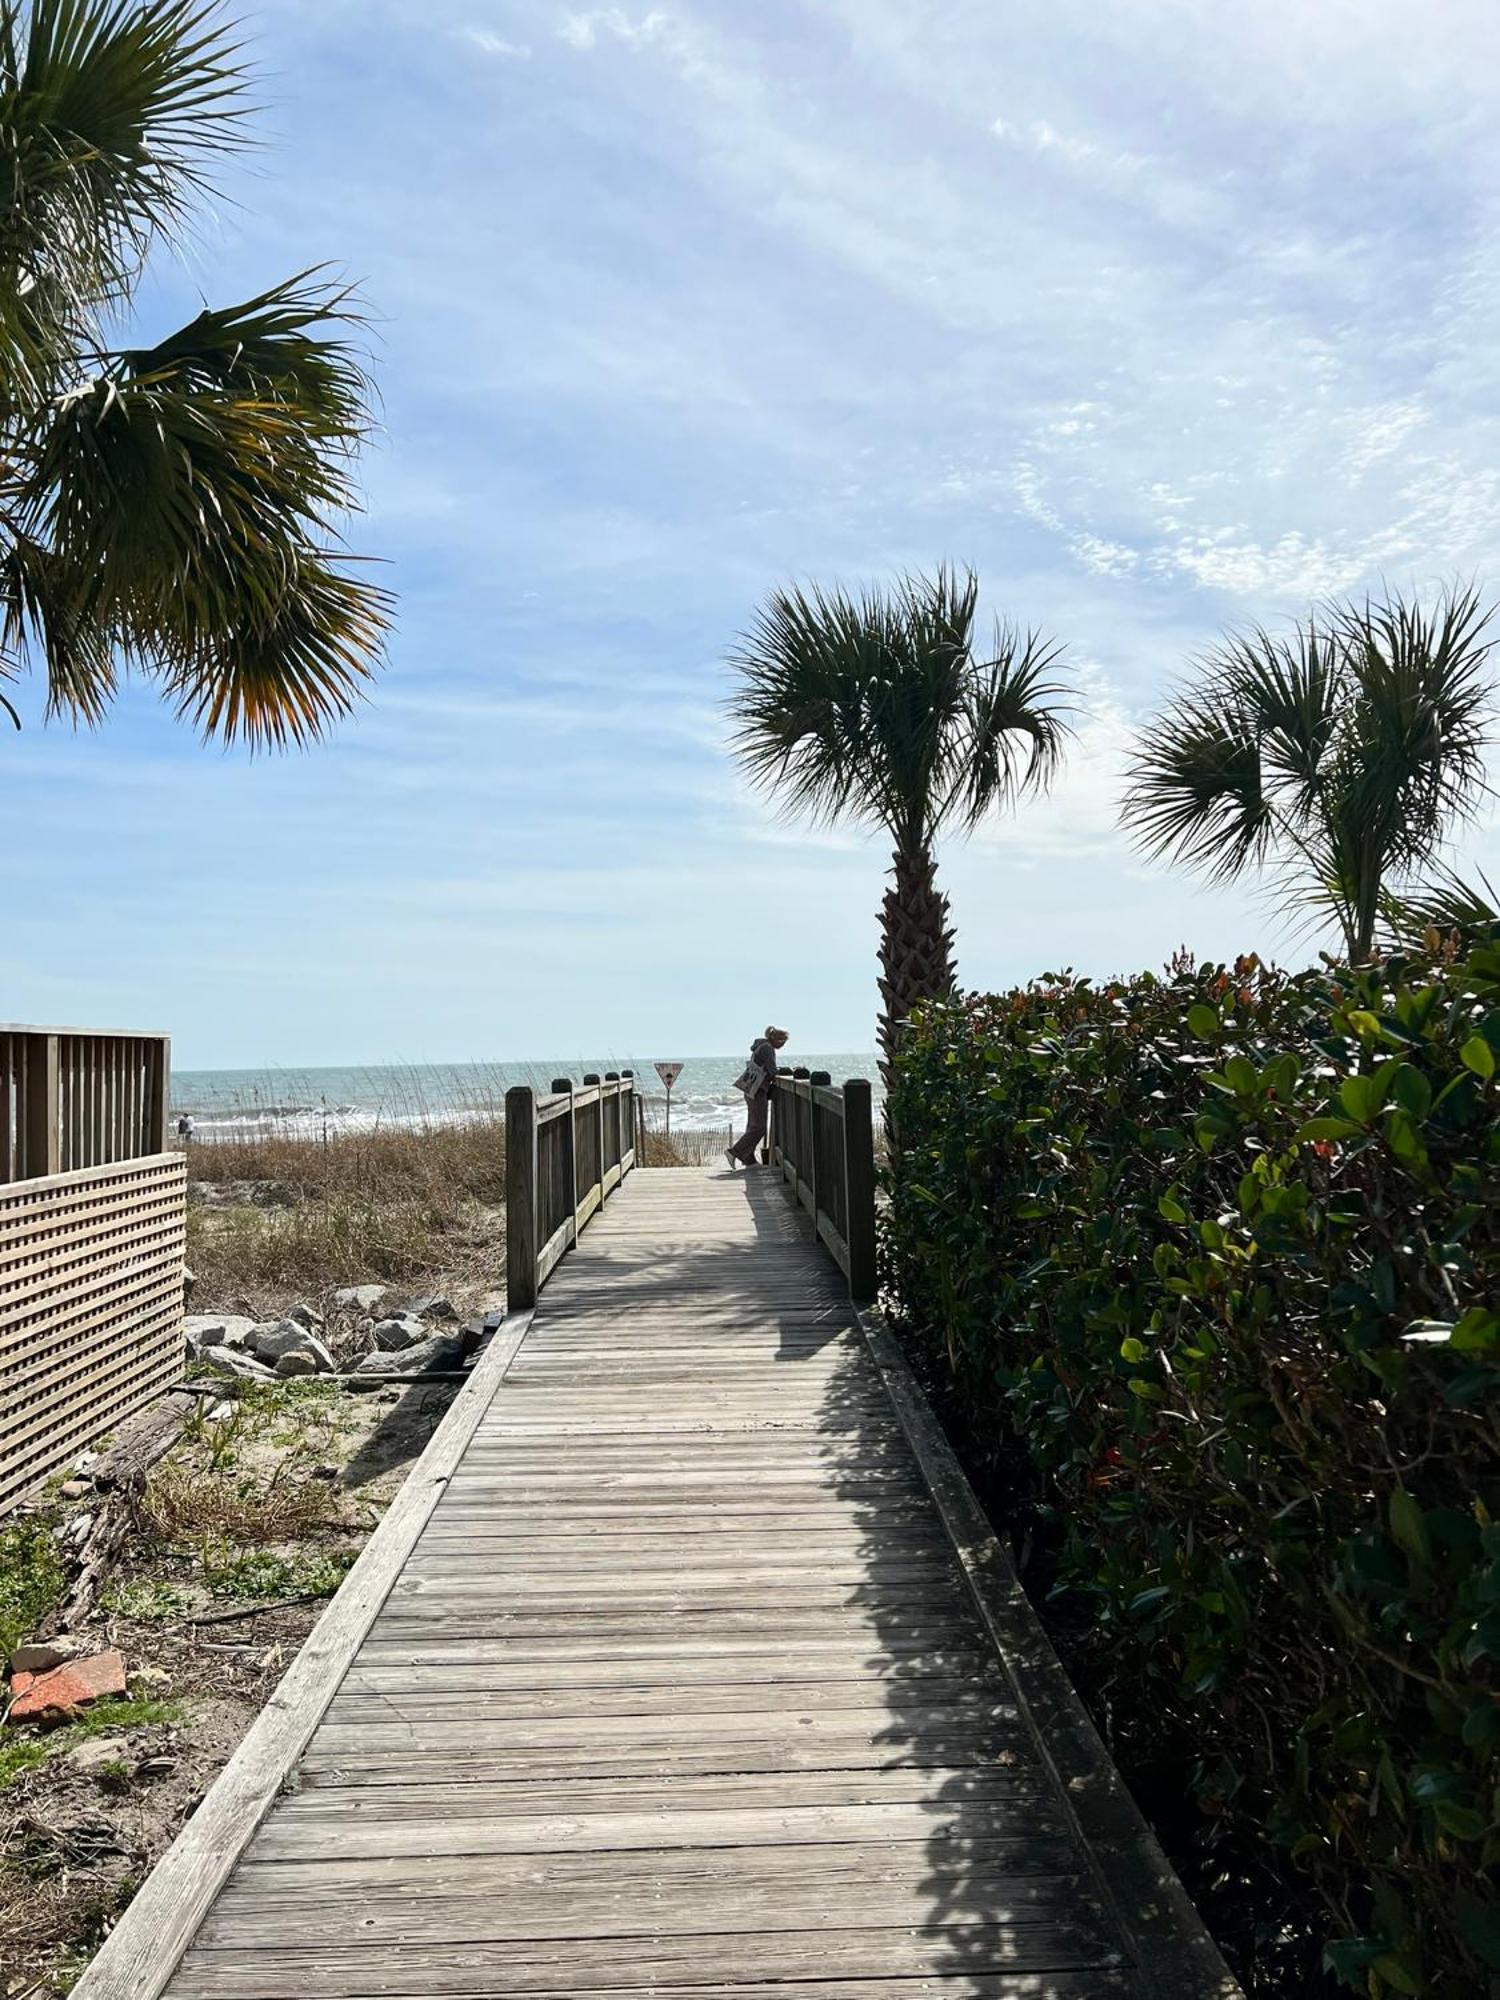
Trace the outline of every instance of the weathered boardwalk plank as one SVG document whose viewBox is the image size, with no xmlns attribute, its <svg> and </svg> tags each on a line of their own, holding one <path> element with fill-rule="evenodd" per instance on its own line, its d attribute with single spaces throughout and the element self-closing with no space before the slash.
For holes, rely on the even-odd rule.
<svg viewBox="0 0 1500 2000">
<path fill-rule="evenodd" d="M 1124 2000 L 1233 1993 L 1230 1983 L 1152 1962 L 1074 1808 L 983 1612 L 972 1551 L 955 1542 L 836 1274 L 770 1178 L 666 1171 L 632 1175 L 558 1270 L 300 1759 L 295 1777 L 241 1855 L 165 1989 L 176 2000 L 349 2000 L 660 1993 L 682 2000 L 915 2000 Z"/>
</svg>

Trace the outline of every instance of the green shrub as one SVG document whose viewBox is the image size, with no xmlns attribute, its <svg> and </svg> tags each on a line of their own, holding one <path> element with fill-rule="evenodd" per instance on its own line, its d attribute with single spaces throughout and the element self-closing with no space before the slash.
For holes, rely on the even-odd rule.
<svg viewBox="0 0 1500 2000">
<path fill-rule="evenodd" d="M 1355 1990 L 1472 1999 L 1499 1967 L 1496 1656 L 1500 1654 L 1500 1397 L 1500 948 L 1488 941 L 1462 956 L 1284 978 L 1250 961 L 1098 986 L 1066 976 L 928 1011 L 907 1036 L 891 1103 L 900 1140 L 884 1234 L 886 1275 L 899 1325 L 945 1377 L 969 1435 L 1022 1462 L 1054 1525 L 1057 1590 L 1086 1621 L 1087 1679 L 1137 1753 L 1171 1757 L 1203 1811 L 1206 1839 L 1232 1837 L 1294 1858 L 1327 1905 L 1327 1963 Z"/>
</svg>

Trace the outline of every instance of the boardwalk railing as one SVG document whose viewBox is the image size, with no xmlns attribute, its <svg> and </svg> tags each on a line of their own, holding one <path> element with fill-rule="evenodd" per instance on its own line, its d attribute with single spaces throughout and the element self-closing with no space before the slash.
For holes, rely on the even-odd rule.
<svg viewBox="0 0 1500 2000">
<path fill-rule="evenodd" d="M 184 1270 L 186 1169 L 182 1156 L 165 1152 L 169 1048 L 166 1036 L 0 1026 L 0 1509 L 96 1436 L 162 1391 L 180 1368 Z"/>
<path fill-rule="evenodd" d="M 775 1079 L 770 1157 L 814 1222 L 818 1235 L 846 1275 L 853 1300 L 866 1301 L 876 1295 L 876 1265 L 872 1102 L 870 1082 L 859 1078 L 834 1087 L 827 1072 L 781 1074 Z"/>
<path fill-rule="evenodd" d="M 612 1191 L 636 1165 L 638 1100 L 632 1071 L 586 1076 L 579 1088 L 569 1078 L 554 1079 L 550 1094 L 540 1095 L 526 1085 L 510 1089 L 506 1098 L 507 1218 L 507 1296 L 511 1312 L 532 1307 L 549 1275 Z"/>
</svg>

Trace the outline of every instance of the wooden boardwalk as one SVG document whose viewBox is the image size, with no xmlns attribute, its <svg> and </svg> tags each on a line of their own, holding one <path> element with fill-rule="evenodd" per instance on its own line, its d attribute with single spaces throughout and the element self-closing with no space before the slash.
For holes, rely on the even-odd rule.
<svg viewBox="0 0 1500 2000">
<path fill-rule="evenodd" d="M 636 1172 L 551 1279 L 529 1329 L 284 1789 L 212 1903 L 165 1991 L 176 2000 L 280 2000 L 668 1993 L 682 2000 L 889 2000 L 921 1994 L 1040 2000 L 1234 1992 L 1196 1941 L 1202 1982 L 1143 1963 L 1106 1856 L 1092 1851 L 1026 1701 L 1001 1660 L 840 1277 L 769 1173 Z"/>
</svg>

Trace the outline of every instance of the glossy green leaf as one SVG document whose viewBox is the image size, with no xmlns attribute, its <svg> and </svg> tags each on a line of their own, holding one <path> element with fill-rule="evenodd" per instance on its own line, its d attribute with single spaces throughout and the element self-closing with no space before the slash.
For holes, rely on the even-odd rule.
<svg viewBox="0 0 1500 2000">
<path fill-rule="evenodd" d="M 1494 1076 L 1496 1068 L 1496 1057 L 1488 1042 L 1481 1036 L 1475 1035 L 1465 1042 L 1459 1052 L 1464 1065 L 1474 1074 L 1486 1082 Z"/>
<path fill-rule="evenodd" d="M 1431 1552 L 1423 1512 L 1418 1502 L 1404 1489 L 1397 1489 L 1391 1496 L 1388 1507 L 1388 1517 L 1392 1533 L 1396 1541 L 1409 1556 L 1420 1561 L 1429 1560 Z"/>
<path fill-rule="evenodd" d="M 1385 1077 L 1378 1071 L 1352 1075 L 1344 1080 L 1339 1092 L 1339 1101 L 1351 1119 L 1362 1125 L 1368 1125 L 1376 1118 L 1385 1100 Z"/>
<path fill-rule="evenodd" d="M 1411 1063 L 1398 1063 L 1388 1082 L 1388 1097 L 1418 1123 L 1428 1116 L 1432 1103 L 1432 1087 L 1426 1076 Z"/>
</svg>

